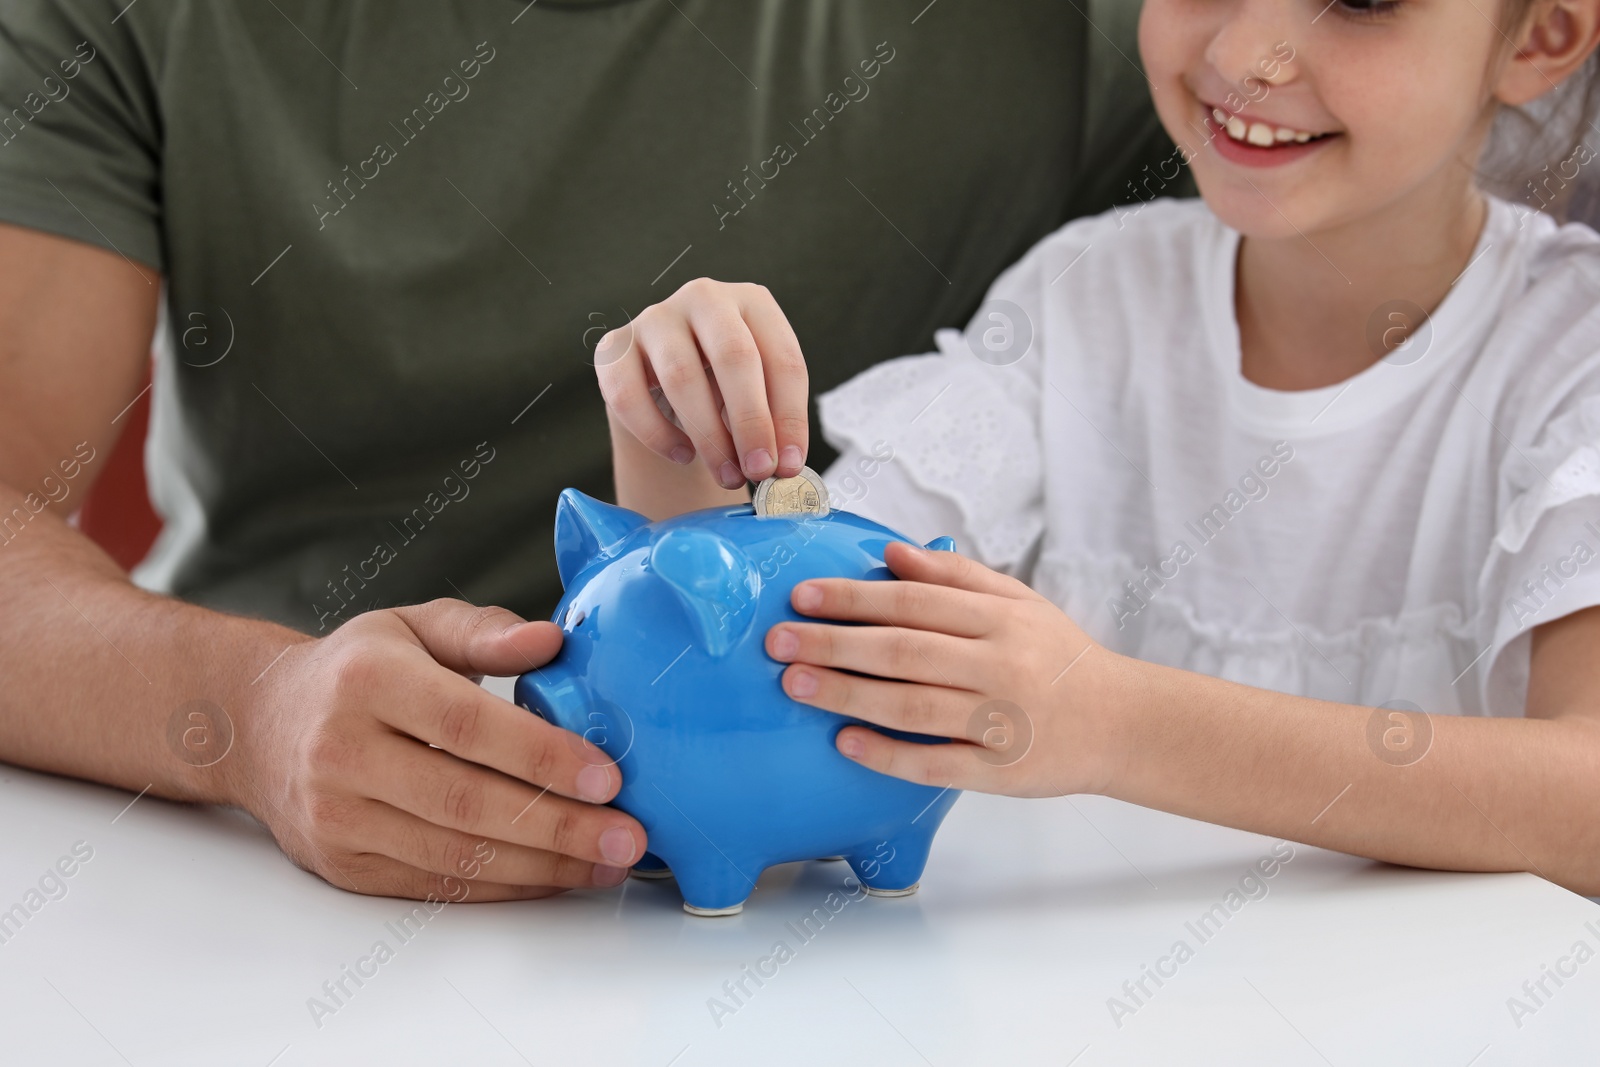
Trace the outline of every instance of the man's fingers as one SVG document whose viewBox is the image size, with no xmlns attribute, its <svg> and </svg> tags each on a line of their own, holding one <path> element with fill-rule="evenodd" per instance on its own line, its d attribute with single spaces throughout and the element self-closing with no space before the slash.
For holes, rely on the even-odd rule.
<svg viewBox="0 0 1600 1067">
<path fill-rule="evenodd" d="M 576 888 L 609 887 L 619 884 L 626 876 L 626 866 L 599 865 L 570 856 L 443 827 L 377 801 L 363 801 L 360 810 L 361 849 L 389 857 L 424 872 L 461 879 L 491 879 L 505 885 Z"/>
<path fill-rule="evenodd" d="M 431 824 L 481 838 L 489 838 L 611 866 L 629 866 L 644 850 L 644 831 L 630 816 L 612 809 L 579 802 L 527 784 L 400 736 L 392 736 L 374 745 L 373 763 L 383 769 L 383 777 L 369 787 L 374 798 Z M 505 879 L 522 883 L 522 875 Z"/>
<path fill-rule="evenodd" d="M 791 325 L 770 292 L 760 285 L 739 286 L 739 303 L 743 316 L 761 353 L 767 402 L 777 446 L 777 475 L 784 478 L 796 475 L 805 461 L 809 449 L 808 376 L 800 345 Z"/>
<path fill-rule="evenodd" d="M 420 664 L 414 669 L 402 656 L 351 656 L 341 665 L 337 684 L 351 699 L 366 703 L 376 717 L 401 733 L 482 768 L 491 768 L 531 786 L 557 793 L 546 801 L 554 812 L 535 821 L 562 851 L 620 865 L 630 864 L 645 848 L 644 832 L 634 819 L 619 811 L 597 807 L 614 797 L 621 785 L 620 771 L 597 747 L 488 692 L 460 675 L 430 670 Z M 456 601 L 437 601 L 420 607 L 396 610 L 427 653 L 448 665 L 468 665 L 486 673 L 509 674 L 521 669 L 537 669 L 559 647 L 560 631 L 551 624 L 520 624 L 509 634 L 496 628 L 518 617 L 501 609 L 475 609 Z M 417 814 L 427 818 L 454 804 L 458 822 L 475 807 L 488 812 L 490 818 L 505 817 L 506 797 L 484 795 L 483 781 L 468 774 L 473 768 L 462 766 L 463 777 L 449 783 L 436 776 L 416 786 L 446 792 Z M 507 667 L 495 657 L 515 655 L 521 666 Z M 468 790 L 466 797 L 447 795 L 451 788 Z M 556 803 L 563 796 L 585 804 Z"/>
<path fill-rule="evenodd" d="M 459 674 L 503 677 L 521 674 L 548 663 L 561 646 L 561 631 L 551 622 L 528 622 L 509 610 L 494 606 L 476 607 L 460 600 L 441 599 L 418 605 L 395 608 L 392 613 L 405 624 L 434 661 Z"/>
<path fill-rule="evenodd" d="M 355 881 L 354 891 L 367 895 L 461 903 L 538 899 L 565 892 L 565 887 L 534 885 L 511 885 L 483 879 L 475 880 L 423 870 L 387 856 L 372 853 L 343 857 L 340 867 L 350 870 Z M 329 881 L 340 888 L 350 889 L 343 877 Z"/>
<path fill-rule="evenodd" d="M 771 475 L 776 468 L 777 449 L 768 404 L 762 352 L 735 303 L 728 299 L 709 306 L 695 305 L 689 310 L 691 329 L 707 363 L 712 367 L 726 418 L 725 424 L 732 433 L 736 460 L 745 478 L 757 482 Z"/>
<path fill-rule="evenodd" d="M 564 795 L 595 804 L 608 802 L 620 786 L 620 773 L 612 762 L 595 746 L 494 695 L 460 675 L 430 669 L 418 649 L 416 662 L 406 654 L 352 654 L 339 665 L 334 685 L 348 700 L 366 706 L 374 717 L 403 734 L 450 752 L 466 761 L 493 768 L 537 787 L 548 787 Z"/>
</svg>

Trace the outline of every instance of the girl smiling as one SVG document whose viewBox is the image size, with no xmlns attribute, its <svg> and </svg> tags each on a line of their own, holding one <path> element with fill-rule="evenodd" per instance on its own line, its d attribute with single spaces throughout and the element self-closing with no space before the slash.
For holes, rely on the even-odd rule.
<svg viewBox="0 0 1600 1067">
<path fill-rule="evenodd" d="M 1485 194 L 1475 177 L 1496 114 L 1560 91 L 1586 98 L 1600 26 L 1600 0 L 1148 0 L 1139 39 L 1154 101 L 1204 201 L 1159 200 L 1064 226 L 1002 275 L 965 331 L 940 331 L 936 353 L 889 360 L 818 399 L 821 424 L 847 470 L 880 438 L 895 451 L 854 509 L 921 540 L 950 533 L 965 556 L 890 544 L 885 560 L 901 582 L 809 581 L 794 588 L 792 606 L 814 621 L 776 625 L 765 640 L 792 698 L 872 724 L 956 739 L 952 745 L 912 745 L 859 725 L 839 732 L 839 751 L 873 769 L 926 783 L 1033 797 L 1092 791 L 1184 815 L 1393 862 L 1462 870 L 1530 870 L 1586 894 L 1600 893 L 1600 439 L 1600 237 Z M 596 360 L 611 419 L 619 502 L 653 517 L 745 498 L 744 480 L 796 473 L 807 449 L 806 378 L 799 343 L 766 289 L 698 280 L 602 341 Z"/>
</svg>

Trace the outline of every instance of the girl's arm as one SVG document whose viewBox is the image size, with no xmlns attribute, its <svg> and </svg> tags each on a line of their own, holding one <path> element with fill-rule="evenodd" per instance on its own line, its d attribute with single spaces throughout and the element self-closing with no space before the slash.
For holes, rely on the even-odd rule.
<svg viewBox="0 0 1600 1067">
<path fill-rule="evenodd" d="M 747 485 L 742 482 L 736 490 L 725 489 L 718 484 L 704 464 L 678 464 L 649 450 L 628 430 L 608 408 L 617 503 L 654 520 L 702 508 L 750 501 Z"/>
<path fill-rule="evenodd" d="M 1241 686 L 1194 673 L 1128 661 L 1129 683 L 1113 711 L 1124 739 L 1121 766 L 1106 791 L 1112 796 L 1175 813 L 1400 864 L 1455 870 L 1527 870 L 1586 895 L 1600 894 L 1600 673 L 1593 650 L 1600 647 L 1600 608 L 1590 608 L 1535 629 L 1526 718 L 1390 715 L 1383 709 L 1336 704 Z"/>
<path fill-rule="evenodd" d="M 802 616 L 864 623 L 847 629 L 822 622 L 778 624 L 767 635 L 767 652 L 785 663 L 784 688 L 798 700 L 880 725 L 967 741 L 944 746 L 901 742 L 860 726 L 840 731 L 839 751 L 871 768 L 922 783 L 1026 796 L 1094 792 L 1203 820 L 1401 864 L 1476 871 L 1528 870 L 1585 895 L 1600 894 L 1600 657 L 1600 608 L 1591 608 L 1541 626 L 1534 633 L 1526 718 L 1420 716 L 1290 696 L 1121 657 L 1093 643 L 1059 609 L 1022 583 L 962 557 L 894 543 L 885 555 L 899 582 L 808 581 L 797 586 L 791 601 Z"/>
<path fill-rule="evenodd" d="M 792 477 L 802 468 L 808 448 L 807 375 L 797 338 L 775 300 L 763 286 L 695 279 L 621 328 L 604 335 L 595 349 L 596 374 L 608 411 L 618 503 L 655 519 L 714 505 L 749 501 L 746 480 L 759 481 L 773 475 Z M 651 390 L 660 388 L 672 418 L 659 407 Z"/>
</svg>

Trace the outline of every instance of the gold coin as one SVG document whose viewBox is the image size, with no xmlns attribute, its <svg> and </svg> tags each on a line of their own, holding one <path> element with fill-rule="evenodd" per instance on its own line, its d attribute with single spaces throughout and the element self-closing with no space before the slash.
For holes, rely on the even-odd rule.
<svg viewBox="0 0 1600 1067">
<path fill-rule="evenodd" d="M 827 491 L 820 477 L 808 467 L 803 467 L 799 475 L 789 478 L 772 477 L 764 480 L 757 487 L 753 502 L 756 515 L 762 517 L 774 517 L 796 515 L 827 515 L 830 509 Z"/>
</svg>

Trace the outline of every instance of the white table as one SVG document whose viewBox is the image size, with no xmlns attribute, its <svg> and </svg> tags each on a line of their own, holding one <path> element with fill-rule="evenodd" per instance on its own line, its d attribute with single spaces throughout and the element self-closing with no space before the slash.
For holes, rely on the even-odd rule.
<svg viewBox="0 0 1600 1067">
<path fill-rule="evenodd" d="M 686 917 L 672 883 L 628 882 L 621 891 L 574 893 L 542 902 L 449 905 L 403 942 L 394 931 L 408 904 L 346 894 L 291 866 L 260 827 L 238 812 L 168 803 L 0 765 L 0 910 L 12 907 L 80 840 L 94 852 L 49 900 L 0 946 L 0 1063 L 93 1065 L 526 1064 L 748 1065 L 773 1063 L 970 1064 L 1444 1064 L 1600 1063 L 1600 960 L 1560 965 L 1573 974 L 1535 1005 L 1523 988 L 1583 941 L 1600 950 L 1600 907 L 1530 875 L 1460 875 L 1399 869 L 1300 846 L 1258 898 L 1228 912 L 1226 897 L 1273 841 L 1092 797 L 1030 802 L 968 794 L 952 809 L 916 897 L 849 900 L 805 941 L 794 931 L 849 875 L 843 863 L 793 864 L 767 873 L 742 915 L 718 920 Z M 317 1024 L 308 1003 L 382 940 L 394 954 Z M 755 970 L 781 939 L 793 954 L 737 1002 L 722 987 Z M 1198 934 L 1191 925 L 1216 904 L 1223 912 Z M 1533 1009 L 1515 1020 L 1506 1002 L 1515 995 Z M 1180 939 L 1193 951 L 1182 963 L 1169 954 Z M 711 997 L 734 1009 L 713 1020 Z M 1143 977 L 1147 996 L 1123 990 Z M 1167 972 L 1158 987 L 1145 966 Z"/>
</svg>

